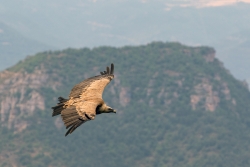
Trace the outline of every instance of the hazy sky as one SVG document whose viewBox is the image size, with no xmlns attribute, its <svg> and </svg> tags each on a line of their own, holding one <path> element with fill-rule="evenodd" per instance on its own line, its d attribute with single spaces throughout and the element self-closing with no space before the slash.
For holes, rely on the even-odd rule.
<svg viewBox="0 0 250 167">
<path fill-rule="evenodd" d="M 232 4 L 241 2 L 250 3 L 250 0 L 176 0 L 174 1 L 166 1 L 167 4 L 171 6 L 171 4 L 173 5 L 177 5 L 177 4 L 184 7 L 187 6 L 205 7 L 217 6 L 232 5 Z M 147 2 L 147 0 L 140 0 L 143 2 Z"/>
<path fill-rule="evenodd" d="M 15 42 L 10 39 L 16 39 L 15 33 L 19 33 L 20 41 L 16 40 L 16 44 L 21 41 L 21 35 L 27 38 L 52 47 L 45 50 L 56 49 L 63 49 L 69 47 L 79 48 L 81 47 L 114 46 L 134 45 L 145 44 L 154 41 L 177 41 L 189 45 L 208 45 L 217 49 L 217 55 L 225 64 L 238 78 L 250 80 L 249 70 L 250 58 L 249 56 L 250 50 L 248 46 L 250 43 L 250 0 L 76 0 L 72 1 L 66 0 L 45 0 L 41 1 L 31 0 L 0 0 L 0 20 L 7 28 L 0 27 L 0 35 L 5 35 L 6 39 L 2 43 L 2 47 L 9 47 L 10 51 L 15 51 L 14 45 L 7 45 Z M 19 47 L 23 51 L 16 54 L 21 59 L 31 52 L 27 53 L 21 44 Z"/>
<path fill-rule="evenodd" d="M 158 1 L 165 2 L 167 6 L 171 7 L 172 6 L 180 6 L 185 7 L 189 6 L 204 7 L 214 7 L 219 6 L 232 5 L 232 4 L 241 2 L 250 3 L 250 0 L 139 0 L 140 2 L 145 3 L 149 2 Z M 99 1 L 105 1 L 103 0 L 89 0 L 95 3 Z M 120 1 L 130 1 L 128 0 L 117 0 Z"/>
<path fill-rule="evenodd" d="M 201 4 L 201 6 L 218 6 L 229 5 L 240 2 L 250 3 L 250 0 L 205 0 L 207 1 L 202 1 Z"/>
</svg>

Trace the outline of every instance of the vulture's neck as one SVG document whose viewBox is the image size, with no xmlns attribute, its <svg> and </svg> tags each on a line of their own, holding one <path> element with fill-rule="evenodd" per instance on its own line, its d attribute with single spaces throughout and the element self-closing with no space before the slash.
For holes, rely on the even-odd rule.
<svg viewBox="0 0 250 167">
<path fill-rule="evenodd" d="M 108 106 L 104 103 L 102 104 L 97 106 L 96 110 L 96 114 L 106 113 L 104 112 L 107 110 Z"/>
</svg>

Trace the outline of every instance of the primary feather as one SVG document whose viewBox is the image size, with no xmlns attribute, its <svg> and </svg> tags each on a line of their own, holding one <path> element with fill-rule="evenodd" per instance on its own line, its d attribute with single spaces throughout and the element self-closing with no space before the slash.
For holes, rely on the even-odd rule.
<svg viewBox="0 0 250 167">
<path fill-rule="evenodd" d="M 65 99 L 62 97 L 57 98 L 59 102 L 56 106 L 52 107 L 53 111 L 52 116 L 61 115 L 64 124 L 68 130 L 65 135 L 71 134 L 75 129 L 87 121 L 94 119 L 97 114 L 106 113 L 117 113 L 112 108 L 106 105 L 102 98 L 102 95 L 105 88 L 114 77 L 114 66 L 115 65 L 111 64 L 111 68 L 107 67 L 105 72 L 99 72 L 102 74 L 100 75 L 89 78 L 74 86 L 71 91 L 69 95 L 69 99 Z"/>
</svg>

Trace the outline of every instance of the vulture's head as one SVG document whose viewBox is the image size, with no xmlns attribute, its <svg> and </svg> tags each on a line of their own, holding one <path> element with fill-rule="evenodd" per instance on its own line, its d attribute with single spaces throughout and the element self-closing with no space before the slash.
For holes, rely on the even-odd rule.
<svg viewBox="0 0 250 167">
<path fill-rule="evenodd" d="M 108 113 L 116 113 L 116 110 L 112 109 L 114 108 L 108 107 L 106 111 Z"/>
<path fill-rule="evenodd" d="M 99 112 L 102 113 L 117 113 L 115 112 L 117 111 L 112 108 L 108 106 L 104 103 L 105 104 L 101 104 L 103 105 L 99 108 Z"/>
</svg>

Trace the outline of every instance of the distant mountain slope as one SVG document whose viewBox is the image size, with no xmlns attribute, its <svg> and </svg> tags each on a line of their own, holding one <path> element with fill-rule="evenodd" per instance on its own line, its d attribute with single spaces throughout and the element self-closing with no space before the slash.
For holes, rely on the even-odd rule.
<svg viewBox="0 0 250 167">
<path fill-rule="evenodd" d="M 16 6 L 13 7 L 12 2 L 4 1 L 2 4 L 3 11 L 0 11 L 3 15 L 0 20 L 18 31 L 28 37 L 44 43 L 62 48 L 69 47 L 81 47 L 85 46 L 90 47 L 104 45 L 119 46 L 135 44 L 144 44 L 153 40 L 174 41 L 195 45 L 200 45 L 209 44 L 217 47 L 224 40 L 230 36 L 250 28 L 250 23 L 248 22 L 250 18 L 250 4 L 246 3 L 238 3 L 233 5 L 227 6 L 203 8 L 189 7 L 180 7 L 182 2 L 178 1 L 169 11 L 167 4 L 174 1 L 147 1 L 147 3 L 143 3 L 139 1 L 125 0 L 127 1 L 99 1 L 73 2 L 56 0 L 52 2 L 47 0 L 42 2 L 27 1 L 31 3 L 24 3 L 20 1 L 16 1 Z M 194 4 L 192 1 L 190 4 Z M 115 9 L 113 12 L 111 9 Z"/>
<path fill-rule="evenodd" d="M 197 8 L 194 6 L 216 6 L 215 3 L 222 4 L 233 2 L 235 0 L 225 1 L 219 1 L 211 0 L 205 1 L 183 0 L 179 1 L 161 0 L 149 0 L 145 1 L 141 0 L 106 1 L 102 0 L 84 1 L 75 1 L 57 0 L 51 1 L 47 0 L 41 1 L 37 1 L 27 0 L 25 4 L 24 2 L 15 0 L 15 4 L 13 7 L 13 1 L 3 1 L 0 5 L 0 21 L 8 25 L 26 37 L 58 48 L 79 47 L 116 46 L 147 44 L 152 41 L 176 41 L 194 46 L 207 45 L 214 47 L 217 51 L 217 56 L 234 75 L 239 79 L 248 79 L 250 84 L 250 75 L 247 73 L 250 62 L 249 55 L 248 45 L 244 46 L 243 50 L 238 46 L 243 43 L 250 40 L 248 33 L 250 28 L 250 4 L 239 0 L 237 4 L 216 7 Z M 239 62 L 236 67 L 234 63 L 236 59 Z M 239 70 L 238 64 L 241 64 L 241 70 Z M 243 34 L 239 37 L 239 33 Z"/>
<path fill-rule="evenodd" d="M 14 30 L 8 26 L 0 22 L 0 51 L 1 49 L 0 58 L 0 70 L 2 70 L 13 65 L 19 61 L 19 60 L 23 59 L 28 55 L 34 54 L 40 51 L 49 50 L 55 48 L 48 45 L 43 44 L 34 40 L 28 39 L 20 34 L 20 33 Z"/>
<path fill-rule="evenodd" d="M 0 73 L 0 97 L 1 101 L 0 116 L 1 123 L 0 130 L 0 166 L 65 166 L 69 167 L 96 166 L 122 167 L 133 166 L 145 166 L 212 167 L 210 166 L 230 167 L 237 166 L 248 167 L 250 163 L 249 159 L 250 139 L 250 102 L 249 104 L 250 94 L 246 86 L 231 75 L 215 57 L 214 49 L 207 47 L 192 47 L 184 46 L 178 43 L 169 43 L 155 42 L 150 44 L 136 47 L 128 46 L 119 48 L 109 47 L 100 47 L 93 49 L 69 49 L 53 52 L 45 52 L 29 57 L 10 68 Z M 111 106 L 117 109 L 117 114 L 106 114 L 98 115 L 95 120 L 87 123 L 79 128 L 71 135 L 65 138 L 64 135 L 65 131 L 60 118 L 52 118 L 50 107 L 56 104 L 58 96 L 67 97 L 73 85 L 88 77 L 96 75 L 112 62 L 115 64 L 115 78 L 106 89 L 104 93 L 104 99 Z"/>
</svg>

